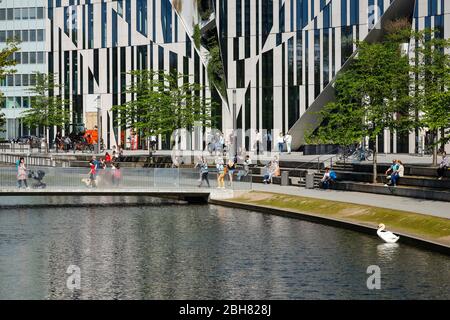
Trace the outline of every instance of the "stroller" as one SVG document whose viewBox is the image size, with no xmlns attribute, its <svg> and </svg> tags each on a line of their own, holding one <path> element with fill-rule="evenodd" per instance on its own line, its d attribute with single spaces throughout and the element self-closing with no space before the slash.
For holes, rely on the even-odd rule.
<svg viewBox="0 0 450 320">
<path fill-rule="evenodd" d="M 46 184 L 42 182 L 43 179 L 45 175 L 45 172 L 41 170 L 37 170 L 39 171 L 30 171 L 28 175 L 28 178 L 31 179 L 31 178 L 37 181 L 36 183 L 32 184 L 32 188 L 35 189 L 44 189 L 46 188 Z"/>
</svg>

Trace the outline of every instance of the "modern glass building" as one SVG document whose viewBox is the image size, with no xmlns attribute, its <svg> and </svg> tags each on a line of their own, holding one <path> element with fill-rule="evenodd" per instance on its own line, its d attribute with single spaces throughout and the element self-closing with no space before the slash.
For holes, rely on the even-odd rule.
<svg viewBox="0 0 450 320">
<path fill-rule="evenodd" d="M 199 94 L 219 102 L 221 108 L 212 111 L 221 118 L 216 127 L 224 131 L 233 128 L 233 123 L 250 137 L 240 136 L 243 145 L 249 146 L 255 129 L 271 131 L 274 137 L 280 132 L 292 132 L 295 147 L 300 148 L 302 121 L 310 108 L 317 109 L 334 78 L 355 50 L 354 40 L 366 40 L 381 18 L 406 6 L 412 8 L 400 13 L 413 19 L 412 28 L 423 29 L 427 27 L 442 29 L 441 36 L 450 37 L 450 3 L 446 0 L 199 0 L 70 0 L 26 1 L 3 0 L 0 5 L 4 12 L 0 12 L 0 27 L 6 39 L 18 30 L 38 30 L 46 26 L 42 37 L 35 37 L 46 41 L 35 41 L 36 63 L 32 65 L 34 69 L 45 68 L 49 72 L 55 73 L 62 89 L 59 94 L 71 100 L 72 123 L 83 123 L 91 129 L 96 123 L 98 109 L 102 116 L 102 133 L 107 146 L 124 143 L 131 132 L 116 124 L 117 115 L 110 111 L 111 107 L 134 98 L 124 92 L 131 79 L 125 72 L 137 69 L 172 70 L 191 75 L 191 80 L 204 85 L 206 89 Z M 11 99 L 4 105 L 7 117 L 16 124 L 20 109 L 10 107 L 19 105 L 24 107 L 24 77 L 31 65 L 17 67 L 22 80 L 8 78 L 1 89 Z M 408 136 L 397 136 L 395 132 L 386 131 L 380 143 L 381 150 L 388 152 L 414 152 L 420 132 L 413 133 Z M 15 19 L 15 7 L 26 8 L 31 2 L 36 6 L 36 17 L 23 19 L 24 9 L 20 11 L 21 19 Z M 221 62 L 222 69 L 210 70 L 207 63 L 211 58 Z M 39 51 L 48 51 L 43 64 L 37 64 Z M 44 4 L 46 8 L 41 16 L 37 9 Z M 33 52 L 25 42 L 22 51 Z"/>
<path fill-rule="evenodd" d="M 48 2 L 44 0 L 2 0 L 0 3 L 0 47 L 5 46 L 7 39 L 17 39 L 21 41 L 20 52 L 15 53 L 14 57 L 10 57 L 17 60 L 16 73 L 0 80 L 0 91 L 5 95 L 0 102 L 1 110 L 7 118 L 6 131 L 1 133 L 2 138 L 11 139 L 30 132 L 20 121 L 20 115 L 23 110 L 29 107 L 30 103 L 30 87 L 35 81 L 34 72 L 47 72 L 47 53 L 49 50 L 47 38 L 49 33 L 46 7 Z M 40 129 L 33 129 L 31 133 L 38 135 Z"/>
</svg>

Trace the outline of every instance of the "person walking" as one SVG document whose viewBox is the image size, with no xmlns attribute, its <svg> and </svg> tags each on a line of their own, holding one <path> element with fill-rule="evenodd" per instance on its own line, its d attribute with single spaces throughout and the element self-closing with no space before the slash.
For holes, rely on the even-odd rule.
<svg viewBox="0 0 450 320">
<path fill-rule="evenodd" d="M 203 181 L 206 181 L 209 189 L 210 185 L 208 177 L 209 172 L 208 163 L 203 159 L 202 158 L 202 162 L 200 166 L 200 171 L 201 175 L 200 184 L 199 183 L 198 187 L 201 187 L 203 183 Z"/>
<path fill-rule="evenodd" d="M 438 178 L 440 180 L 442 180 L 443 177 L 445 177 L 447 171 L 449 166 L 449 159 L 445 151 L 443 151 L 442 154 L 442 159 L 437 170 Z"/>
<path fill-rule="evenodd" d="M 223 160 L 219 158 L 217 162 L 216 163 L 217 172 L 218 176 L 217 175 L 218 184 L 218 188 L 220 189 L 224 189 L 225 187 L 224 178 L 226 174 L 226 171 L 223 162 Z"/>
<path fill-rule="evenodd" d="M 227 166 L 227 170 L 229 178 L 229 184 L 227 185 L 231 186 L 233 182 L 233 175 L 236 168 L 236 158 L 234 159 L 230 159 L 228 162 Z"/>
<path fill-rule="evenodd" d="M 89 181 L 88 187 L 96 187 L 96 181 L 97 167 L 94 159 L 90 161 Z"/>
<path fill-rule="evenodd" d="M 281 131 L 277 139 L 278 150 L 280 154 L 283 152 L 284 146 L 284 137 L 282 132 Z"/>
<path fill-rule="evenodd" d="M 286 144 L 287 152 L 289 154 L 291 154 L 292 137 L 292 136 L 288 133 L 284 136 L 284 140 Z"/>
<path fill-rule="evenodd" d="M 29 188 L 27 184 L 27 169 L 25 165 L 24 159 L 22 156 L 19 161 L 20 161 L 19 165 L 18 166 L 17 176 L 18 184 L 18 188 L 22 188 L 22 186 L 28 190 Z"/>
</svg>

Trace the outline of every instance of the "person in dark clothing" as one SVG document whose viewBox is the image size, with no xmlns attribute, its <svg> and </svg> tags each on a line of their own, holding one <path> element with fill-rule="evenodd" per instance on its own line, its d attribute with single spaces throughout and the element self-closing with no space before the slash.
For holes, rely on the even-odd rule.
<svg viewBox="0 0 450 320">
<path fill-rule="evenodd" d="M 210 185 L 208 177 L 209 172 L 208 163 L 203 159 L 201 164 L 200 167 L 201 178 L 200 183 L 198 187 L 201 187 L 203 183 L 203 181 L 207 181 L 206 182 L 209 188 L 210 186 Z"/>
</svg>

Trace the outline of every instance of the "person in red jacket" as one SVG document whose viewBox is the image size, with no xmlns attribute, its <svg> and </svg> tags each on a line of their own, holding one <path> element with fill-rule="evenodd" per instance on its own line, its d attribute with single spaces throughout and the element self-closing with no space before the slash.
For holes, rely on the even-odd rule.
<svg viewBox="0 0 450 320">
<path fill-rule="evenodd" d="M 111 157 L 109 153 L 107 152 L 106 151 L 105 160 L 106 164 L 110 164 L 111 162 Z"/>
</svg>

